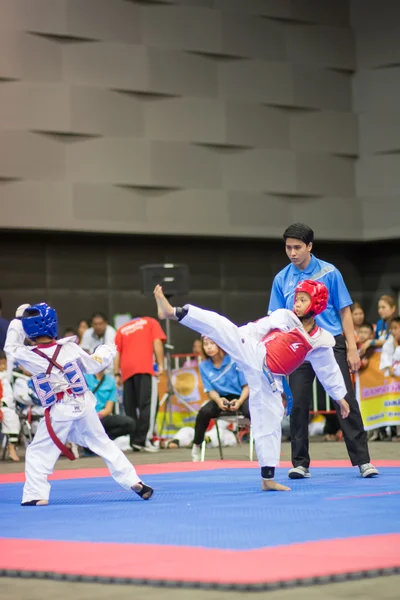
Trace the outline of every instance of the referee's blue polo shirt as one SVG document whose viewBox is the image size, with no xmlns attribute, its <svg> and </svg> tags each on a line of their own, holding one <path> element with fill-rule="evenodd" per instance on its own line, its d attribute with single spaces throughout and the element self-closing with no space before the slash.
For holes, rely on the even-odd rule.
<svg viewBox="0 0 400 600">
<path fill-rule="evenodd" d="M 329 294 L 328 305 L 326 310 L 321 314 L 315 317 L 317 324 L 328 331 L 335 337 L 343 332 L 339 311 L 352 304 L 352 300 L 339 270 L 333 265 L 317 258 L 311 254 L 311 261 L 304 271 L 300 270 L 291 263 L 276 275 L 273 282 L 268 310 L 268 314 L 280 308 L 293 309 L 295 289 L 299 282 L 308 279 L 321 281 L 327 287 Z"/>
</svg>

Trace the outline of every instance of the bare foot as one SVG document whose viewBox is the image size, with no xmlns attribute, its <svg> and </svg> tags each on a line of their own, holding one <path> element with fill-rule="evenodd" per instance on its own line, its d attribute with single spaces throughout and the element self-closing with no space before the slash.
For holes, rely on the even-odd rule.
<svg viewBox="0 0 400 600">
<path fill-rule="evenodd" d="M 36 505 L 39 506 L 49 505 L 47 504 L 49 503 L 48 500 L 39 500 Z"/>
<path fill-rule="evenodd" d="M 154 290 L 154 296 L 157 304 L 158 314 L 159 319 L 164 319 L 177 320 L 176 315 L 175 317 L 174 309 L 165 296 L 162 289 L 161 285 L 157 285 Z"/>
<path fill-rule="evenodd" d="M 273 480 L 270 480 L 262 479 L 262 486 L 261 484 L 262 491 L 291 491 L 291 488 L 288 487 L 280 484 Z"/>
<path fill-rule="evenodd" d="M 14 444 L 11 444 L 10 442 L 8 450 L 10 459 L 15 462 L 19 462 L 20 460 L 16 452 Z"/>
</svg>

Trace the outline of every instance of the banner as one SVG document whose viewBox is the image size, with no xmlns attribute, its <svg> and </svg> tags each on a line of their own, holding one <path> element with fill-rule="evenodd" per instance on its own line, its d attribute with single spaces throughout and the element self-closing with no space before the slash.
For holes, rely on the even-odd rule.
<svg viewBox="0 0 400 600">
<path fill-rule="evenodd" d="M 359 402 L 362 417 L 365 429 L 370 430 L 380 427 L 395 425 L 400 425 L 400 378 L 394 378 L 389 376 L 385 376 L 385 372 L 379 369 L 381 354 L 381 350 L 375 350 L 370 359 L 368 366 L 357 374 L 356 385 L 357 398 Z"/>
<path fill-rule="evenodd" d="M 156 421 L 158 433 L 162 431 L 163 437 L 172 437 L 181 427 L 190 426 L 194 427 L 196 416 L 201 406 L 209 399 L 206 393 L 204 392 L 198 367 L 183 367 L 172 371 L 172 383 L 174 394 L 167 402 L 160 406 Z M 165 371 L 160 377 L 158 390 L 159 396 L 159 401 L 161 402 L 168 389 L 168 383 Z"/>
</svg>

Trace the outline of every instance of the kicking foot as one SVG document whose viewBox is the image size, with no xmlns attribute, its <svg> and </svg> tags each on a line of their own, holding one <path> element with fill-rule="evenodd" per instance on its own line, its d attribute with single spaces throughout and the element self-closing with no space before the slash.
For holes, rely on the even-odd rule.
<svg viewBox="0 0 400 600">
<path fill-rule="evenodd" d="M 22 502 L 21 505 L 22 506 L 44 506 L 49 504 L 48 500 L 31 500 L 33 501 Z"/>
<path fill-rule="evenodd" d="M 149 500 L 153 494 L 154 493 L 154 489 L 149 486 L 148 486 L 142 482 L 138 482 L 138 483 L 133 486 L 132 485 L 132 490 L 136 492 L 141 498 L 145 500 Z"/>
<path fill-rule="evenodd" d="M 288 487 L 284 485 L 282 485 L 273 480 L 262 479 L 261 487 L 262 491 L 291 491 L 291 488 Z"/>
<path fill-rule="evenodd" d="M 154 292 L 154 296 L 157 304 L 158 316 L 159 319 L 163 319 L 178 320 L 175 315 L 174 309 L 165 296 L 162 289 L 161 285 L 156 285 Z"/>
</svg>

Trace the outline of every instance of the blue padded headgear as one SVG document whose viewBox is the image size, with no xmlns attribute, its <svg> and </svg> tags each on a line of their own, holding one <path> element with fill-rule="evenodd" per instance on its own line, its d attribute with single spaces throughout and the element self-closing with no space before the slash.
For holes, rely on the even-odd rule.
<svg viewBox="0 0 400 600">
<path fill-rule="evenodd" d="M 46 303 L 40 303 L 31 306 L 25 310 L 21 320 L 26 335 L 29 339 L 33 339 L 44 336 L 52 338 L 57 338 L 58 332 L 58 320 L 56 311 Z"/>
</svg>

